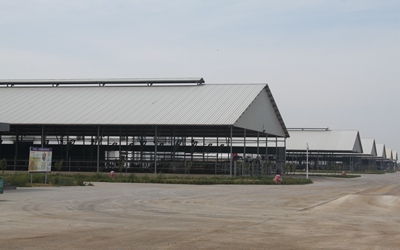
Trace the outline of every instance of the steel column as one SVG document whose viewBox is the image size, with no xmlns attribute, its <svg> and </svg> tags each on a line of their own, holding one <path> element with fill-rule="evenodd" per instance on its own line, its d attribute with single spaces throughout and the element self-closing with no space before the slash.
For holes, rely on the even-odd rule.
<svg viewBox="0 0 400 250">
<path fill-rule="evenodd" d="M 246 162 L 246 158 L 247 160 L 246 155 L 246 129 L 244 129 L 244 141 L 243 156 L 243 161 Z"/>
<path fill-rule="evenodd" d="M 97 173 L 99 173 L 99 169 L 100 153 L 100 126 L 98 126 L 97 135 Z"/>
<path fill-rule="evenodd" d="M 229 157 L 230 165 L 230 175 L 232 178 L 232 158 L 233 154 L 232 150 L 233 152 L 232 144 L 233 130 L 233 126 L 230 126 L 230 153 Z"/>
<path fill-rule="evenodd" d="M 44 126 L 42 126 L 42 130 L 41 141 L 41 146 L 43 149 L 44 145 L 45 138 L 44 135 Z"/>
<path fill-rule="evenodd" d="M 157 147 L 158 141 L 157 130 L 157 126 L 155 126 L 155 137 L 154 141 L 155 145 L 154 160 L 155 168 L 155 173 L 157 173 Z"/>
</svg>

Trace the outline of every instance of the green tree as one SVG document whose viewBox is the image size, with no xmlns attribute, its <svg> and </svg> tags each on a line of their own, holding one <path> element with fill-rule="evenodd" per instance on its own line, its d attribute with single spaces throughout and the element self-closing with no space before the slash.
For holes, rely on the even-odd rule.
<svg viewBox="0 0 400 250">
<path fill-rule="evenodd" d="M 242 164 L 242 166 L 244 169 L 246 174 L 249 174 L 250 166 L 251 166 L 249 162 L 245 162 L 245 160 Z M 243 172 L 242 170 L 242 174 L 243 176 Z"/>
<path fill-rule="evenodd" d="M 284 171 L 288 174 L 290 173 L 288 172 L 293 172 L 292 167 L 293 164 L 292 164 L 288 162 L 285 163 L 285 167 Z"/>
<path fill-rule="evenodd" d="M 267 160 L 266 162 L 265 160 L 263 164 L 264 170 L 268 175 L 270 173 L 272 166 L 273 165 L 271 161 Z"/>
<path fill-rule="evenodd" d="M 0 168 L 2 169 L 2 173 L 4 176 L 4 172 L 6 168 L 7 164 L 7 162 L 5 158 L 4 157 L 1 161 L 0 159 Z"/>
<path fill-rule="evenodd" d="M 186 162 L 185 165 L 185 172 L 187 172 L 189 178 L 190 171 L 193 165 L 193 162 L 191 161 L 187 164 Z"/>
<path fill-rule="evenodd" d="M 118 166 L 118 169 L 120 173 L 121 176 L 122 174 L 122 172 L 124 168 L 125 162 L 126 161 L 121 161 Z"/>
<path fill-rule="evenodd" d="M 60 162 L 56 162 L 55 164 L 55 168 L 58 172 L 60 175 L 61 168 L 62 170 L 63 162 L 63 158 Z"/>
<path fill-rule="evenodd" d="M 290 163 L 290 171 L 294 174 L 296 174 L 296 163 L 292 163 L 291 165 Z"/>
<path fill-rule="evenodd" d="M 334 164 L 333 166 L 335 173 L 336 174 L 340 175 L 342 173 L 338 170 L 340 170 L 340 166 L 338 164 Z"/>
</svg>

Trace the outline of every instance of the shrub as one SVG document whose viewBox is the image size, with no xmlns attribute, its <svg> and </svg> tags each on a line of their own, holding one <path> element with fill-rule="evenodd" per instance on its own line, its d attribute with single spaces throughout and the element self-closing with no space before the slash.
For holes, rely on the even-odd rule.
<svg viewBox="0 0 400 250">
<path fill-rule="evenodd" d="M 59 174 L 62 168 L 63 162 L 63 158 L 60 162 L 56 162 L 55 164 L 55 168 L 57 172 L 58 170 Z"/>
<path fill-rule="evenodd" d="M 163 183 L 163 182 L 165 178 L 164 174 L 162 173 L 158 173 L 156 177 L 157 182 L 162 183 Z"/>
<path fill-rule="evenodd" d="M 48 175 L 48 184 L 56 186 L 71 186 L 76 185 L 80 186 L 89 185 L 93 185 L 91 181 L 100 182 L 119 182 L 142 183 L 154 183 L 177 184 L 211 185 L 224 185 L 228 184 L 245 185 L 274 185 L 273 177 L 264 176 L 248 177 L 244 176 L 234 177 L 223 176 L 197 177 L 187 177 L 186 175 L 178 176 L 167 176 L 162 173 L 155 175 L 144 174 L 143 176 L 138 176 L 134 174 L 117 176 L 113 179 L 109 178 L 109 176 L 101 173 L 97 173 L 90 176 L 79 174 L 68 175 L 64 174 L 52 174 Z M 15 186 L 21 187 L 30 186 L 30 174 L 11 174 L 5 176 L 5 180 Z M 283 178 L 282 184 L 287 185 L 308 184 L 313 182 L 309 179 L 299 178 Z M 44 183 L 44 174 L 34 174 L 32 177 L 32 183 Z M 349 174 L 347 178 L 351 178 Z"/>
<path fill-rule="evenodd" d="M 29 174 L 12 174 L 10 175 L 5 175 L 4 177 L 5 181 L 9 183 L 14 186 L 21 187 L 26 187 L 30 182 L 30 178 Z"/>
<path fill-rule="evenodd" d="M 137 179 L 135 175 L 136 174 L 130 174 L 127 178 L 128 182 L 135 182 L 136 178 Z"/>
<path fill-rule="evenodd" d="M 122 171 L 123 171 L 125 165 L 125 161 L 121 161 L 118 166 L 118 168 L 120 175 L 122 175 Z"/>
<path fill-rule="evenodd" d="M 58 175 L 49 175 L 48 178 L 48 182 L 50 185 L 59 186 L 75 186 L 75 177 L 71 176 L 56 174 Z"/>
</svg>

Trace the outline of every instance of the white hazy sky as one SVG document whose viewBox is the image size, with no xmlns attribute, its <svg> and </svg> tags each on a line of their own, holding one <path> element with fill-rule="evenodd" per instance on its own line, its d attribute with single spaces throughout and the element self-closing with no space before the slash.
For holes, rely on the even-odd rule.
<svg viewBox="0 0 400 250">
<path fill-rule="evenodd" d="M 0 0 L 0 79 L 128 78 L 203 77 L 207 83 L 268 83 L 272 91 L 287 127 L 326 127 L 339 130 L 358 130 L 362 138 L 371 138 L 400 153 L 399 119 L 400 88 L 400 0 L 279 0 L 274 1 L 260 0 L 168 0 L 115 0 L 111 1 L 99 0 Z"/>
</svg>

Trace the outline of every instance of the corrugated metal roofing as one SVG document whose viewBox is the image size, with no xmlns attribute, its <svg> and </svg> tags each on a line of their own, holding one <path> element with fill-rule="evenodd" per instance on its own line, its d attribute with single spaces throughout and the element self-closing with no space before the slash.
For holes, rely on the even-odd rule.
<svg viewBox="0 0 400 250">
<path fill-rule="evenodd" d="M 362 146 L 363 150 L 363 155 L 377 156 L 376 148 L 375 144 L 375 140 L 373 139 L 368 139 L 362 138 L 361 141 Z"/>
<path fill-rule="evenodd" d="M 382 158 L 386 158 L 386 152 L 385 145 L 383 144 L 376 144 L 377 156 Z"/>
<path fill-rule="evenodd" d="M 397 162 L 398 158 L 397 151 L 394 151 L 393 149 L 392 154 L 392 159 Z"/>
<path fill-rule="evenodd" d="M 6 87 L 0 88 L 0 99 L 5 104 L 0 111 L 0 116 L 3 121 L 12 124 L 73 125 L 234 125 L 235 123 L 259 94 L 263 91 L 270 92 L 267 84 L 205 84 L 207 85 L 189 86 L 132 86 L 88 87 Z M 270 98 L 271 105 L 274 105 L 276 116 L 271 119 L 280 119 L 283 136 L 287 131 L 274 101 Z"/>
<path fill-rule="evenodd" d="M 386 159 L 388 159 L 392 160 L 393 159 L 392 156 L 393 158 L 392 154 L 392 150 L 391 149 L 386 147 L 385 150 L 386 155 Z"/>
<path fill-rule="evenodd" d="M 360 137 L 358 131 L 346 131 L 324 130 L 289 130 L 290 138 L 287 139 L 286 144 L 288 151 L 306 151 L 307 143 L 310 151 L 341 152 L 353 152 L 362 153 L 362 147 Z"/>
</svg>

